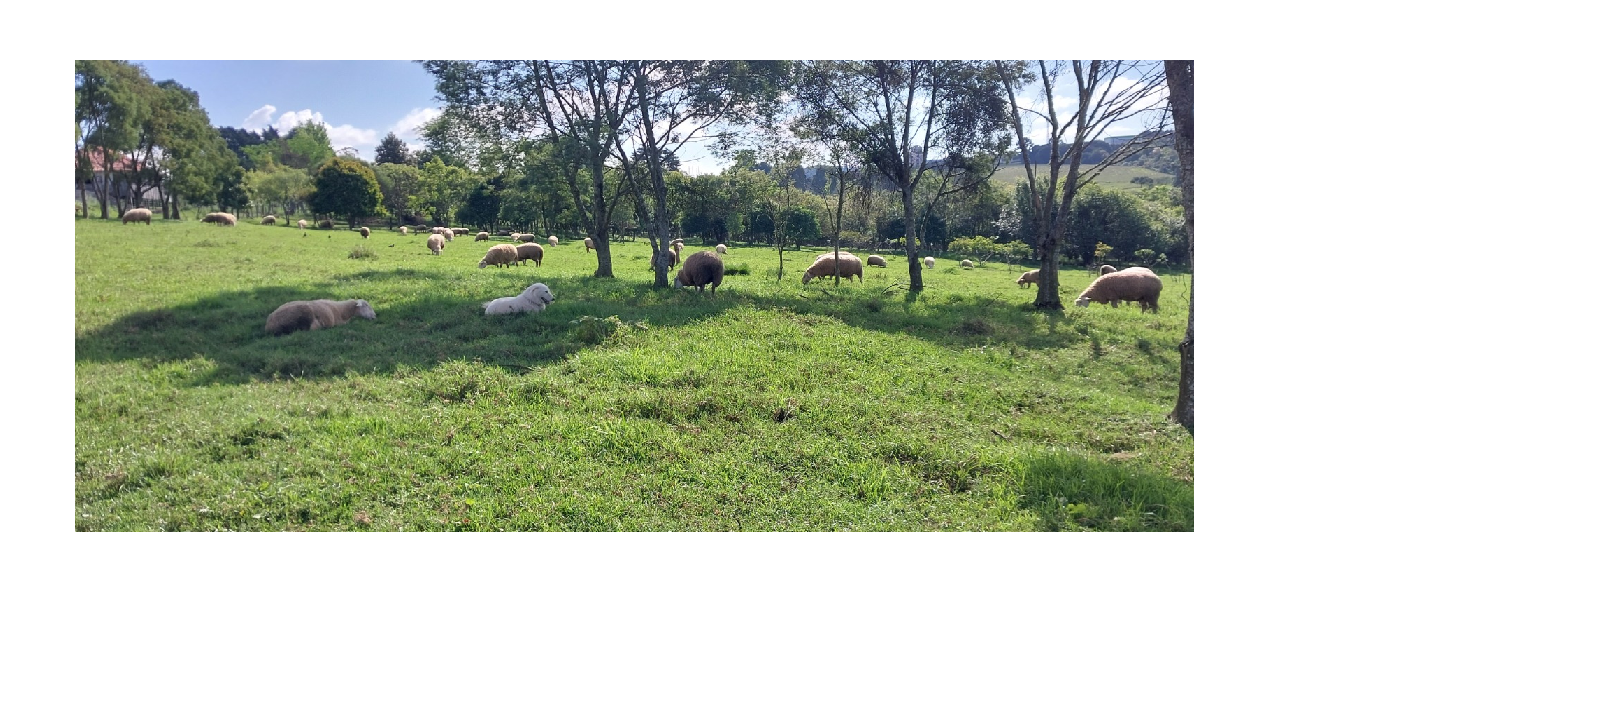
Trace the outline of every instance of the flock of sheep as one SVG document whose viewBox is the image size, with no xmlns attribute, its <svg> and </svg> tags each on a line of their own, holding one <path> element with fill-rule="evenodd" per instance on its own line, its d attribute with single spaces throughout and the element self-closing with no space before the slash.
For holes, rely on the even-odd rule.
<svg viewBox="0 0 1600 720">
<path fill-rule="evenodd" d="M 1159 277 L 1147 268 L 1133 267 L 1118 271 L 1114 266 L 1102 265 L 1099 276 L 1075 299 L 1075 306 L 1086 307 L 1093 302 L 1119 307 L 1122 302 L 1138 303 L 1142 312 L 1157 312 L 1162 283 Z M 287 302 L 272 312 L 265 323 L 268 334 L 284 334 L 298 330 L 313 330 L 346 324 L 355 317 L 373 319 L 377 316 L 369 303 L 364 299 L 338 300 L 319 299 Z M 725 276 L 722 256 L 729 251 L 720 243 L 713 250 L 700 251 L 684 259 L 674 281 L 674 288 L 694 287 L 703 292 L 709 284 L 713 295 Z M 864 266 L 888 268 L 886 259 L 873 253 L 863 260 L 847 251 L 820 253 L 802 275 L 801 284 L 807 284 L 813 279 L 837 275 L 844 280 L 864 280 Z M 510 238 L 518 244 L 504 243 L 491 246 L 477 266 L 481 269 L 492 265 L 503 267 L 522 264 L 530 260 L 541 268 L 545 249 L 529 235 L 512 233 Z M 483 303 L 485 315 L 541 312 L 555 298 L 545 283 L 534 283 L 515 296 L 499 298 Z M 425 244 L 437 256 L 456 235 L 470 233 L 468 228 L 432 227 Z M 152 222 L 151 210 L 135 207 L 122 215 L 122 223 Z M 685 244 L 678 238 L 665 248 L 669 267 L 677 267 Z M 201 222 L 233 226 L 238 223 L 234 215 L 216 211 L 205 216 Z M 1015 281 L 1021 289 L 1039 281 L 1038 269 L 1023 272 Z M 476 232 L 474 241 L 490 241 L 489 232 Z M 934 257 L 923 257 L 922 262 L 927 269 L 935 267 Z M 318 229 L 331 229 L 332 221 L 324 219 L 318 222 Z M 262 218 L 262 225 L 275 225 L 276 217 L 269 215 Z M 593 240 L 586 237 L 583 241 L 586 252 L 594 250 Z M 363 226 L 357 230 L 366 239 L 372 230 Z M 545 239 L 553 247 L 560 243 L 553 234 Z M 974 268 L 972 260 L 961 260 L 961 268 Z M 305 231 L 308 222 L 299 219 L 298 228 Z M 401 226 L 398 233 L 408 236 L 410 228 Z"/>
</svg>

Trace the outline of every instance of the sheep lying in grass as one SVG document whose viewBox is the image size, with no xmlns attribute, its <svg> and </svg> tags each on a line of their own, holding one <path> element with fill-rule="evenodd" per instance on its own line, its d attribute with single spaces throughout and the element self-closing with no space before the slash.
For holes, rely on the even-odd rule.
<svg viewBox="0 0 1600 720">
<path fill-rule="evenodd" d="M 443 235 L 435 234 L 431 234 L 427 239 L 427 246 L 434 255 L 440 255 L 445 242 Z"/>
<path fill-rule="evenodd" d="M 1039 277 L 1040 271 L 1036 269 L 1022 273 L 1016 281 L 1020 288 L 1027 287 L 1035 283 L 1039 282 Z"/>
<path fill-rule="evenodd" d="M 303 219 L 298 221 L 298 229 L 305 230 L 307 227 L 307 221 Z"/>
<path fill-rule="evenodd" d="M 728 252 L 726 245 L 718 243 L 715 247 L 716 252 L 720 255 Z"/>
<path fill-rule="evenodd" d="M 319 229 L 326 229 L 331 230 L 333 227 L 333 221 L 330 219 L 322 219 L 317 222 L 316 227 Z"/>
<path fill-rule="evenodd" d="M 719 255 L 712 251 L 699 251 L 686 258 L 674 281 L 674 288 L 680 289 L 686 286 L 692 286 L 703 292 L 709 283 L 713 296 L 724 276 L 724 265 Z"/>
<path fill-rule="evenodd" d="M 121 219 L 124 226 L 130 222 L 143 222 L 148 225 L 151 224 L 153 216 L 151 210 L 144 208 L 131 208 L 124 213 Z"/>
<path fill-rule="evenodd" d="M 261 223 L 263 225 L 272 225 L 276 224 L 276 220 L 275 216 L 271 215 L 267 215 L 262 218 Z"/>
<path fill-rule="evenodd" d="M 1158 300 L 1162 285 L 1161 280 L 1150 270 L 1139 266 L 1098 276 L 1078 297 L 1074 303 L 1079 307 L 1087 307 L 1090 302 L 1109 303 L 1115 308 L 1122 302 L 1138 302 L 1142 312 L 1147 311 L 1154 313 L 1158 312 Z"/>
<path fill-rule="evenodd" d="M 968 259 L 963 259 L 959 265 L 964 269 L 971 269 L 975 267 L 973 262 Z"/>
<path fill-rule="evenodd" d="M 1112 273 L 1117 272 L 1117 270 L 1114 266 L 1108 265 L 1102 265 L 1099 269 L 1099 275 L 1103 276 Z"/>
<path fill-rule="evenodd" d="M 203 223 L 214 223 L 226 226 L 234 226 L 237 222 L 235 216 L 229 213 L 221 212 L 214 212 L 206 215 L 202 220 Z"/>
<path fill-rule="evenodd" d="M 358 231 L 363 238 L 368 238 L 370 235 L 370 228 L 363 226 L 358 229 Z"/>
<path fill-rule="evenodd" d="M 357 317 L 375 320 L 375 311 L 365 299 L 339 300 L 319 299 L 286 302 L 269 315 L 265 325 L 266 333 L 280 335 L 300 330 L 314 330 L 342 325 Z"/>
<path fill-rule="evenodd" d="M 867 261 L 868 266 L 882 267 L 885 268 L 887 267 L 886 259 L 878 255 L 874 254 L 868 256 Z"/>
<path fill-rule="evenodd" d="M 489 240 L 490 236 L 488 232 L 484 231 L 479 231 L 475 237 L 475 241 L 485 241 Z"/>
<path fill-rule="evenodd" d="M 480 269 L 493 265 L 505 267 L 515 264 L 518 258 L 516 246 L 509 244 L 498 244 L 490 248 L 479 264 Z"/>
<path fill-rule="evenodd" d="M 935 262 L 935 258 L 931 257 L 923 257 L 923 263 L 927 269 L 933 269 Z"/>
<path fill-rule="evenodd" d="M 528 260 L 532 260 L 536 263 L 536 267 L 542 267 L 542 257 L 544 252 L 542 246 L 537 243 L 527 242 L 515 246 L 517 257 L 517 262 L 519 265 Z"/>
<path fill-rule="evenodd" d="M 534 283 L 517 296 L 500 298 L 483 303 L 486 315 L 522 313 L 534 313 L 542 311 L 549 303 L 553 302 L 553 296 L 547 286 L 542 283 Z"/>
<path fill-rule="evenodd" d="M 831 277 L 835 274 L 835 260 L 834 253 L 829 252 L 818 255 L 814 262 L 804 273 L 802 277 L 802 284 L 808 284 L 812 278 Z M 838 273 L 840 277 L 847 280 L 853 277 L 864 281 L 862 260 L 852 254 L 840 251 L 838 259 Z"/>
<path fill-rule="evenodd" d="M 595 246 L 594 242 L 590 237 L 585 237 L 583 241 L 586 248 L 586 253 L 590 251 L 594 250 Z"/>
</svg>

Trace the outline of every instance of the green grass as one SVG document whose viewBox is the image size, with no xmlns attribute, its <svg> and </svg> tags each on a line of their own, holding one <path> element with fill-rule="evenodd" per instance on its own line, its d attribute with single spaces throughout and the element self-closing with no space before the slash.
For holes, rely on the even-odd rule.
<svg viewBox="0 0 1600 720">
<path fill-rule="evenodd" d="M 1125 165 L 1114 165 L 1106 168 L 1094 181 L 1098 184 L 1108 188 L 1122 190 L 1137 190 L 1143 187 L 1132 182 L 1133 178 L 1143 176 L 1151 178 L 1155 184 L 1171 184 L 1174 176 L 1170 174 L 1139 166 Z M 1019 162 L 1014 164 L 1003 166 L 997 170 L 991 181 L 1007 187 L 1014 183 L 1024 181 L 1026 177 L 1024 166 Z M 1043 171 L 1047 174 L 1048 168 Z"/>
<path fill-rule="evenodd" d="M 773 250 L 733 245 L 725 261 L 749 273 L 729 276 L 716 294 L 652 289 L 646 242 L 614 243 L 615 279 L 592 278 L 596 256 L 574 242 L 547 249 L 543 267 L 476 268 L 487 244 L 459 238 L 433 257 L 420 236 L 241 224 L 230 229 L 187 221 L 135 226 L 97 220 L 76 222 L 75 525 L 87 530 L 1192 530 L 1193 438 L 1163 417 L 1175 400 L 1179 342 L 1187 315 L 1187 276 L 1167 277 L 1159 316 L 1099 305 L 1052 314 L 1029 310 L 1034 293 L 1012 282 L 1024 268 L 993 263 L 964 271 L 951 256 L 925 275 L 926 291 L 910 294 L 905 258 L 888 254 L 889 269 L 869 268 L 865 283 L 798 282 L 816 249 L 787 253 L 781 282 Z M 285 300 L 367 298 L 378 319 L 270 338 L 262 331 L 266 316 Z M 556 301 L 541 314 L 485 317 L 480 303 L 516 293 L 534 281 L 548 283 Z M 1092 279 L 1086 271 L 1063 271 L 1063 296 L 1068 302 Z"/>
</svg>

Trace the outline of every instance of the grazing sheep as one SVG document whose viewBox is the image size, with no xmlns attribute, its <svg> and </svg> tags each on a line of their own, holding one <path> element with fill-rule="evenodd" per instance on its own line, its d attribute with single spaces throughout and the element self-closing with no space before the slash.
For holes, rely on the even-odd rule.
<svg viewBox="0 0 1600 720">
<path fill-rule="evenodd" d="M 269 315 L 265 325 L 266 333 L 280 335 L 299 330 L 316 330 L 345 324 L 355 317 L 375 319 L 375 311 L 365 299 L 339 300 L 319 299 L 286 302 Z"/>
<path fill-rule="evenodd" d="M 403 236 L 409 234 L 409 228 L 403 225 L 398 228 L 399 235 L 400 234 Z"/>
<path fill-rule="evenodd" d="M 590 251 L 594 250 L 595 246 L 594 242 L 590 237 L 585 237 L 583 241 L 586 248 L 586 253 Z"/>
<path fill-rule="evenodd" d="M 724 275 L 724 265 L 719 255 L 712 251 L 699 251 L 686 258 L 674 281 L 674 288 L 682 288 L 686 286 L 692 286 L 703 292 L 707 284 L 711 285 L 712 295 L 720 284 Z"/>
<path fill-rule="evenodd" d="M 1160 278 L 1146 268 L 1134 267 L 1097 277 L 1078 297 L 1074 303 L 1079 307 L 1087 307 L 1090 302 L 1108 303 L 1117 308 L 1120 302 L 1139 302 L 1142 311 L 1158 312 L 1158 300 L 1162 285 Z"/>
<path fill-rule="evenodd" d="M 553 300 L 553 296 L 547 286 L 543 283 L 534 283 L 517 296 L 499 298 L 483 303 L 486 315 L 521 313 L 534 313 L 542 311 Z"/>
<path fill-rule="evenodd" d="M 548 243 L 553 247 L 558 245 L 558 239 L 556 235 L 552 235 L 547 238 Z"/>
<path fill-rule="evenodd" d="M 509 244 L 498 244 L 490 248 L 479 264 L 480 269 L 484 268 L 491 264 L 499 266 L 509 266 L 517 263 L 518 255 L 516 246 Z"/>
<path fill-rule="evenodd" d="M 261 223 L 263 225 L 272 225 L 276 224 L 276 220 L 275 216 L 271 215 L 267 215 L 262 218 Z"/>
<path fill-rule="evenodd" d="M 515 246 L 518 264 L 522 264 L 527 260 L 532 260 L 536 263 L 536 267 L 542 267 L 542 257 L 544 252 L 542 246 L 537 243 L 527 242 Z"/>
<path fill-rule="evenodd" d="M 682 238 L 673 240 L 672 246 L 676 251 L 679 256 L 681 257 L 684 245 Z"/>
<path fill-rule="evenodd" d="M 427 246 L 433 254 L 437 255 L 441 254 L 445 241 L 442 235 L 438 234 L 431 234 L 427 239 Z"/>
<path fill-rule="evenodd" d="M 479 231 L 475 236 L 475 241 L 485 241 L 489 240 L 490 236 L 488 232 L 484 231 Z"/>
<path fill-rule="evenodd" d="M 874 254 L 867 257 L 867 265 L 870 266 L 882 267 L 886 268 L 887 266 L 886 260 L 881 256 Z"/>
<path fill-rule="evenodd" d="M 960 264 L 963 269 L 970 269 L 975 267 L 973 262 L 969 259 L 963 259 Z"/>
<path fill-rule="evenodd" d="M 298 221 L 298 229 L 305 230 L 307 227 L 307 221 L 303 219 Z"/>
<path fill-rule="evenodd" d="M 1099 275 L 1103 276 L 1112 273 L 1117 272 L 1117 270 L 1114 266 L 1108 265 L 1102 265 L 1099 269 Z"/>
<path fill-rule="evenodd" d="M 459 228 L 450 228 L 454 234 L 458 234 L 463 235 L 467 234 L 471 232 L 469 228 Z"/>
<path fill-rule="evenodd" d="M 835 271 L 834 265 L 836 261 L 832 252 L 819 255 L 813 263 L 805 272 L 802 277 L 802 284 L 808 284 L 812 278 L 827 277 L 833 276 Z M 838 273 L 841 278 L 848 279 L 853 276 L 864 281 L 862 261 L 851 253 L 840 252 L 838 260 Z"/>
<path fill-rule="evenodd" d="M 227 226 L 235 226 L 237 222 L 235 216 L 229 213 L 221 212 L 214 212 L 206 215 L 202 220 L 203 223 L 215 223 Z"/>
<path fill-rule="evenodd" d="M 931 257 L 923 257 L 923 263 L 927 269 L 933 269 L 935 262 L 935 258 Z"/>
<path fill-rule="evenodd" d="M 363 238 L 368 238 L 370 235 L 370 228 L 363 226 L 357 229 Z"/>
<path fill-rule="evenodd" d="M 717 244 L 715 249 L 718 254 L 725 254 L 728 252 L 727 248 L 725 244 Z"/>
<path fill-rule="evenodd" d="M 446 241 L 452 241 L 455 233 L 451 228 L 442 228 L 442 232 L 440 233 Z"/>
<path fill-rule="evenodd" d="M 1039 282 L 1039 270 L 1035 269 L 1022 273 L 1016 281 L 1020 288 L 1026 287 L 1032 284 Z"/>
<path fill-rule="evenodd" d="M 330 219 L 322 219 L 317 222 L 316 227 L 319 229 L 327 229 L 331 230 L 333 227 L 333 221 Z"/>
<path fill-rule="evenodd" d="M 134 221 L 136 223 L 141 221 L 148 225 L 151 224 L 153 216 L 151 210 L 144 208 L 131 208 L 124 213 L 121 219 L 124 225 Z"/>
</svg>

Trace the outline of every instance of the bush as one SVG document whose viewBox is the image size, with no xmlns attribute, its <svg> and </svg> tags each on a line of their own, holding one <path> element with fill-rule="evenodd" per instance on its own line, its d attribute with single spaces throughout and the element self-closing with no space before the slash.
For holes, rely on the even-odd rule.
<svg viewBox="0 0 1600 720">
<path fill-rule="evenodd" d="M 1145 248 L 1134 251 L 1134 259 L 1139 264 L 1147 267 L 1155 262 L 1157 253 L 1153 250 Z"/>
</svg>

